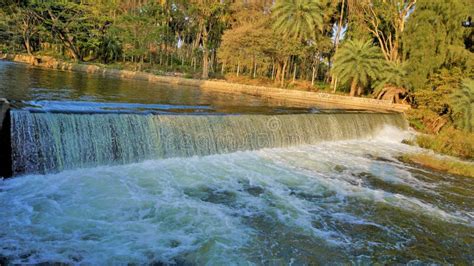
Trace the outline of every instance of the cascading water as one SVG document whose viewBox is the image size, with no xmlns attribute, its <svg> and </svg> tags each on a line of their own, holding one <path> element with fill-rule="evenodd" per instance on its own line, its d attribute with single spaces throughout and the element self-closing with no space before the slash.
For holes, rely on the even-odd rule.
<svg viewBox="0 0 474 266">
<path fill-rule="evenodd" d="M 407 126 L 402 114 L 357 113 L 347 114 L 298 114 L 273 116 L 263 115 L 210 115 L 206 116 L 188 115 L 149 115 L 127 114 L 77 114 L 39 113 L 17 110 L 11 112 L 13 174 L 36 173 L 45 173 L 70 169 L 110 164 L 122 164 L 160 158 L 199 156 L 265 148 L 286 147 L 305 144 L 313 144 L 323 141 L 334 140 L 357 139 L 373 136 L 386 125 L 403 129 Z"/>
</svg>

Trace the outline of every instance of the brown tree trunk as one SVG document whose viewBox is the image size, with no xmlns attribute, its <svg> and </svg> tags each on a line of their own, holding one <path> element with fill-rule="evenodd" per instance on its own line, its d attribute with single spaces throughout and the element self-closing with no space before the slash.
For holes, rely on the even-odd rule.
<svg viewBox="0 0 474 266">
<path fill-rule="evenodd" d="M 24 42 L 28 55 L 32 55 L 32 50 L 29 36 L 26 33 L 24 37 Z"/>
<path fill-rule="evenodd" d="M 335 53 L 336 53 L 338 49 L 340 36 L 341 34 L 343 19 L 344 14 L 345 0 L 342 0 L 342 2 L 339 20 L 335 40 Z M 331 84 L 333 88 L 333 93 L 335 93 L 337 89 L 337 78 L 334 74 L 331 79 Z"/>
<path fill-rule="evenodd" d="M 350 96 L 354 97 L 355 95 L 356 97 L 357 89 L 357 80 L 355 79 L 353 79 L 351 85 L 350 92 Z"/>
<path fill-rule="evenodd" d="M 295 61 L 294 65 L 293 76 L 292 82 L 294 83 L 296 79 L 297 68 L 297 64 Z"/>
<path fill-rule="evenodd" d="M 281 74 L 282 64 L 281 62 L 278 62 L 275 74 L 275 79 L 274 79 L 276 83 L 280 81 Z"/>
<path fill-rule="evenodd" d="M 253 78 L 255 79 L 256 78 L 257 66 L 256 62 L 254 62 L 253 73 Z"/>
<path fill-rule="evenodd" d="M 203 25 L 202 28 L 202 35 L 203 55 L 203 61 L 202 78 L 204 79 L 208 79 L 209 75 L 209 52 L 207 47 L 208 37 L 208 33 L 205 25 Z"/>
<path fill-rule="evenodd" d="M 272 59 L 272 66 L 271 79 L 274 80 L 275 68 L 275 64 Z"/>
<path fill-rule="evenodd" d="M 209 66 L 208 53 L 207 49 L 204 49 L 203 58 L 203 67 L 202 78 L 204 79 L 208 79 L 209 75 Z"/>
<path fill-rule="evenodd" d="M 285 78 L 286 72 L 286 68 L 288 63 L 288 59 L 287 58 L 284 62 L 283 67 L 281 73 L 280 86 L 283 87 L 284 85 Z"/>
</svg>

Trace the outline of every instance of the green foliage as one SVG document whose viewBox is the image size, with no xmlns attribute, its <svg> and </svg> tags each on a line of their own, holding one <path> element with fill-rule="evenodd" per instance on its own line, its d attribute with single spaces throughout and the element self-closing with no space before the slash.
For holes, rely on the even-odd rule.
<svg viewBox="0 0 474 266">
<path fill-rule="evenodd" d="M 460 22 L 466 18 L 468 14 L 468 1 L 460 0 L 444 1 L 418 0 L 413 14 L 408 18 L 406 30 L 403 35 L 404 58 L 409 60 L 408 77 L 412 88 L 416 90 L 424 89 L 425 85 L 428 81 L 430 76 L 442 68 L 449 68 L 457 67 L 463 71 L 472 71 L 474 59 L 473 54 L 466 49 L 464 43 L 464 37 L 469 30 L 460 26 Z"/>
<path fill-rule="evenodd" d="M 283 37 L 302 40 L 316 39 L 316 29 L 322 29 L 323 19 L 321 15 L 322 13 L 318 0 L 278 0 L 272 10 L 272 16 L 274 19 L 273 27 L 277 34 L 281 34 Z"/>
<path fill-rule="evenodd" d="M 474 118 L 473 114 L 474 108 L 474 79 L 465 79 L 461 87 L 452 94 L 451 98 L 454 111 L 455 111 L 454 116 L 458 119 L 455 119 L 456 123 L 458 127 L 467 131 L 468 132 L 473 132 Z"/>
<path fill-rule="evenodd" d="M 109 62 L 115 61 L 122 56 L 122 46 L 120 42 L 112 35 L 105 35 L 101 41 L 100 45 L 99 46 L 99 51 L 97 52 L 98 56 L 102 59 L 103 63 L 106 64 Z"/>
<path fill-rule="evenodd" d="M 225 63 L 226 67 L 232 67 L 232 69 L 236 71 L 236 67 L 240 67 L 239 71 L 241 71 L 245 68 L 252 69 L 256 63 L 260 68 L 268 66 L 271 62 L 271 58 L 267 55 L 271 49 L 270 45 L 273 33 L 269 30 L 261 27 L 256 31 L 255 27 L 260 27 L 250 24 L 246 24 L 225 32 L 222 38 L 222 44 L 218 52 L 218 56 L 221 61 Z"/>
<path fill-rule="evenodd" d="M 383 56 L 381 53 L 379 48 L 373 45 L 371 41 L 366 41 L 366 42 L 358 40 L 353 41 L 349 39 L 337 52 L 334 59 L 333 73 L 337 76 L 339 81 L 343 84 L 351 83 L 351 96 L 356 94 L 355 88 L 360 87 L 366 87 L 369 83 L 371 79 L 377 79 L 384 68 Z"/>
<path fill-rule="evenodd" d="M 130 58 L 134 61 L 143 61 L 145 56 L 147 56 L 150 48 L 164 42 L 164 26 L 158 23 L 163 19 L 160 6 L 153 4 L 149 4 L 132 9 L 118 17 L 116 23 L 112 27 L 110 31 L 110 35 L 103 40 L 118 43 L 117 38 L 123 45 L 122 51 L 125 58 Z M 155 25 L 151 27 L 150 25 Z"/>
<path fill-rule="evenodd" d="M 474 159 L 474 133 L 468 133 L 457 130 L 451 127 L 449 127 L 442 131 L 437 135 L 421 135 L 417 136 L 416 141 L 419 146 L 423 148 L 430 149 L 440 153 L 458 157 L 468 159 Z"/>
<path fill-rule="evenodd" d="M 412 124 L 413 125 L 418 125 L 417 128 L 427 133 L 432 133 L 432 129 L 437 127 L 433 124 L 442 118 L 446 124 L 456 123 L 457 117 L 453 116 L 453 110 L 451 97 L 452 93 L 459 89 L 463 74 L 459 68 L 455 68 L 451 69 L 442 69 L 438 72 L 431 75 L 424 89 L 417 90 L 412 93 L 414 99 L 413 106 L 415 108 L 408 113 L 408 117 Z"/>
<path fill-rule="evenodd" d="M 377 80 L 373 83 L 374 93 L 376 95 L 386 86 L 392 86 L 404 88 L 408 88 L 409 84 L 407 77 L 407 70 L 408 62 L 401 63 L 393 62 L 386 62 L 384 67 L 379 76 Z"/>
</svg>

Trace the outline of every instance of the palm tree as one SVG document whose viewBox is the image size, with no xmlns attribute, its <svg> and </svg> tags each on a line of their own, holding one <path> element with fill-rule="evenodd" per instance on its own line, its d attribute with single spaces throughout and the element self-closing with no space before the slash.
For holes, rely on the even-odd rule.
<svg viewBox="0 0 474 266">
<path fill-rule="evenodd" d="M 334 62 L 332 70 L 333 74 L 337 76 L 339 81 L 343 84 L 348 84 L 350 81 L 350 95 L 353 96 L 360 95 L 364 87 L 368 85 L 370 79 L 376 79 L 384 69 L 385 64 L 383 55 L 381 52 L 379 47 L 373 46 L 371 41 L 366 42 L 358 40 L 349 40 L 335 53 Z"/>
<path fill-rule="evenodd" d="M 461 89 L 455 92 L 452 96 L 452 102 L 455 112 L 461 115 L 461 119 L 458 124 L 462 128 L 469 132 L 473 132 L 473 118 L 474 96 L 474 79 L 465 79 L 462 84 Z"/>
<path fill-rule="evenodd" d="M 273 22 L 272 27 L 275 33 L 282 36 L 284 38 L 290 39 L 295 42 L 307 41 L 311 39 L 316 40 L 316 30 L 322 31 L 323 22 L 322 11 L 320 6 L 318 0 L 278 0 L 272 9 L 272 14 Z M 280 82 L 282 87 L 284 84 L 285 70 L 289 60 L 287 56 L 282 67 Z"/>
<path fill-rule="evenodd" d="M 318 0 L 278 0 L 272 10 L 272 16 L 274 19 L 273 28 L 275 32 L 282 35 L 283 37 L 304 40 L 314 39 L 316 35 L 316 29 L 321 29 L 323 24 L 322 11 Z"/>
<path fill-rule="evenodd" d="M 383 70 L 377 78 L 372 84 L 374 96 L 378 99 L 391 99 L 396 103 L 400 102 L 401 96 L 408 96 L 408 92 L 407 90 L 410 86 L 407 77 L 407 62 L 402 62 L 386 61 L 385 65 Z"/>
</svg>

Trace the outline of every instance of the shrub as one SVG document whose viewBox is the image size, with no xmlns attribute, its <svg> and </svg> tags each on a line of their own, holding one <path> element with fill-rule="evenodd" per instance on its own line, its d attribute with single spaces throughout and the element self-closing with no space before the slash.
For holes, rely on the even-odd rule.
<svg viewBox="0 0 474 266">
<path fill-rule="evenodd" d="M 465 132 L 449 127 L 442 131 L 437 135 L 419 135 L 416 140 L 417 143 L 420 147 L 433 150 L 440 153 L 458 157 L 466 159 L 474 159 L 474 133 L 469 133 Z"/>
</svg>

